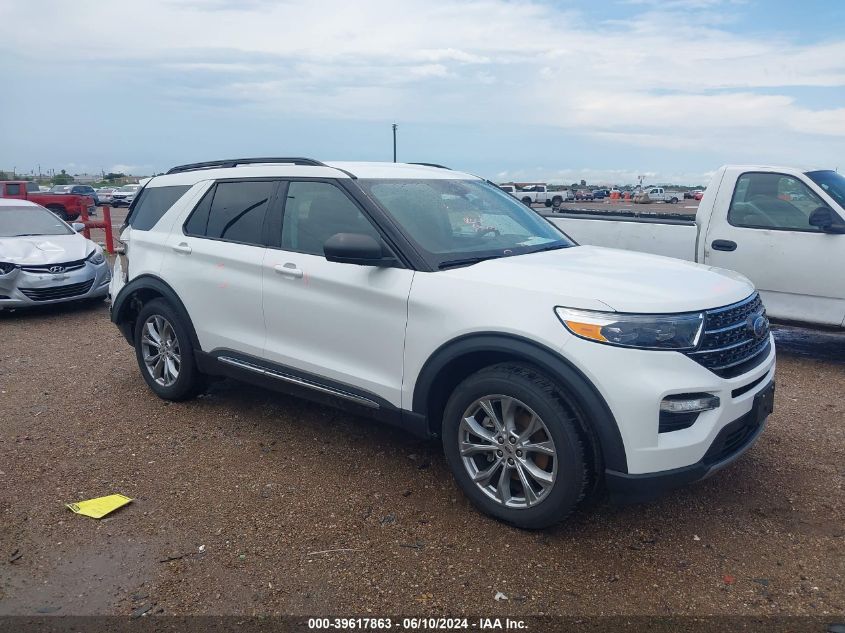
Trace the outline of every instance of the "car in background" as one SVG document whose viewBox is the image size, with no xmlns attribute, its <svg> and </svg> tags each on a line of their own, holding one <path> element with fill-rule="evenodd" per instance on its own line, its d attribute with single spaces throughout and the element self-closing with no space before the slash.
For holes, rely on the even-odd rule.
<svg viewBox="0 0 845 633">
<path fill-rule="evenodd" d="M 597 189 L 592 192 L 593 198 L 595 200 L 601 200 L 609 196 L 609 191 L 605 189 Z"/>
<path fill-rule="evenodd" d="M 101 247 L 78 233 L 85 226 L 81 223 L 71 226 L 44 207 L 26 200 L 14 199 L 0 199 L 0 310 L 90 299 L 101 299 L 106 296 L 111 276 L 109 268 Z"/>
<path fill-rule="evenodd" d="M 96 191 L 99 204 L 104 205 L 112 205 L 112 195 L 115 190 L 115 187 L 104 187 L 98 189 Z"/>
<path fill-rule="evenodd" d="M 122 186 L 112 192 L 112 199 L 111 203 L 113 207 L 130 206 L 142 185 L 131 184 Z"/>
<path fill-rule="evenodd" d="M 93 198 L 95 202 L 95 206 L 101 204 L 98 197 L 97 191 L 91 185 L 69 184 L 66 185 L 55 185 L 48 191 L 51 193 L 82 195 L 89 196 Z"/>
<path fill-rule="evenodd" d="M 503 191 L 507 193 L 516 197 L 516 189 L 515 185 L 508 184 L 504 184 L 502 185 L 498 185 L 499 188 Z"/>
<path fill-rule="evenodd" d="M 704 194 L 704 190 L 698 190 L 693 192 L 693 196 L 694 200 L 698 201 L 702 200 Z"/>
<path fill-rule="evenodd" d="M 593 200 L 593 192 L 586 190 L 577 190 L 575 193 L 575 200 L 583 201 L 586 200 Z"/>
</svg>

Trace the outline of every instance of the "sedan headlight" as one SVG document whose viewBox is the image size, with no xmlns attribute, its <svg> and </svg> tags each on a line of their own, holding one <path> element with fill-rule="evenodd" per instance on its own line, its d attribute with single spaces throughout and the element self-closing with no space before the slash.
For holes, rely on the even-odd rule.
<svg viewBox="0 0 845 633">
<path fill-rule="evenodd" d="M 6 262 L 0 262 L 0 275 L 6 275 L 12 272 L 16 267 L 14 264 Z"/>
<path fill-rule="evenodd" d="M 611 345 L 648 349 L 685 350 L 693 349 L 697 346 L 703 326 L 704 318 L 703 313 L 670 314 L 632 314 L 578 310 L 558 307 L 555 312 L 567 329 L 573 334 L 581 338 Z"/>
<path fill-rule="evenodd" d="M 97 249 L 90 254 L 86 259 L 95 265 L 102 265 L 105 261 L 105 257 L 100 249 Z"/>
</svg>

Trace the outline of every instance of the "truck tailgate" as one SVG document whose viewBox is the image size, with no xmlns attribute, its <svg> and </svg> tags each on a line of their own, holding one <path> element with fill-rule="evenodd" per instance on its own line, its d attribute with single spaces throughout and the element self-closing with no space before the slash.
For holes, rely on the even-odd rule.
<svg viewBox="0 0 845 633">
<path fill-rule="evenodd" d="M 608 217 L 597 215 L 543 213 L 544 216 L 580 244 L 592 245 L 636 251 L 695 261 L 697 228 L 693 220 L 680 219 L 676 220 L 657 219 Z"/>
</svg>

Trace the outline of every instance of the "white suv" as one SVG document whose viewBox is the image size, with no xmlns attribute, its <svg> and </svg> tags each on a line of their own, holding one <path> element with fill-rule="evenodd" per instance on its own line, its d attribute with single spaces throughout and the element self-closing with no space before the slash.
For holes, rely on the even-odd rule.
<svg viewBox="0 0 845 633">
<path fill-rule="evenodd" d="M 575 244 L 547 221 L 487 180 L 438 166 L 382 163 L 323 163 L 308 159 L 258 158 L 185 165 L 153 179 L 140 191 L 120 238 L 126 246 L 125 260 L 116 264 L 112 288 L 112 318 L 135 349 L 142 376 L 157 396 L 178 401 L 198 393 L 208 375 L 225 375 L 346 406 L 427 437 L 439 437 L 460 488 L 485 512 L 520 527 L 540 528 L 564 519 L 588 493 L 605 486 L 616 498 L 637 500 L 704 477 L 740 456 L 758 437 L 773 406 L 775 352 L 763 306 L 750 282 L 738 274 L 662 257 Z"/>
</svg>

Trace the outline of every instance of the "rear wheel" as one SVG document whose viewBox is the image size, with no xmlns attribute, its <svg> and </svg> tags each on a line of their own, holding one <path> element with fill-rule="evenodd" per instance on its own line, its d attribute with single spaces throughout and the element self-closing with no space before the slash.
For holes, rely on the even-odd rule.
<svg viewBox="0 0 845 633">
<path fill-rule="evenodd" d="M 526 205 L 530 207 L 531 207 L 532 202 L 531 198 L 527 197 L 523 197 L 525 198 L 522 198 L 522 202 Z"/>
<path fill-rule="evenodd" d="M 582 441 L 576 426 L 576 412 L 551 381 L 531 367 L 515 364 L 501 364 L 484 369 L 470 376 L 455 389 L 445 408 L 442 434 L 445 453 L 458 484 L 474 504 L 486 513 L 518 527 L 536 529 L 547 527 L 563 520 L 572 512 L 584 496 L 589 482 Z"/>
<path fill-rule="evenodd" d="M 142 376 L 152 390 L 160 397 L 167 400 L 178 401 L 189 399 L 198 394 L 205 386 L 204 376 L 197 370 L 193 346 L 186 326 L 173 308 L 164 299 L 156 299 L 145 304 L 138 315 L 135 326 L 134 339 L 137 360 Z"/>
<path fill-rule="evenodd" d="M 63 221 L 68 221 L 69 217 L 67 213 L 65 208 L 57 205 L 52 205 L 47 207 L 48 209 Z"/>
</svg>

